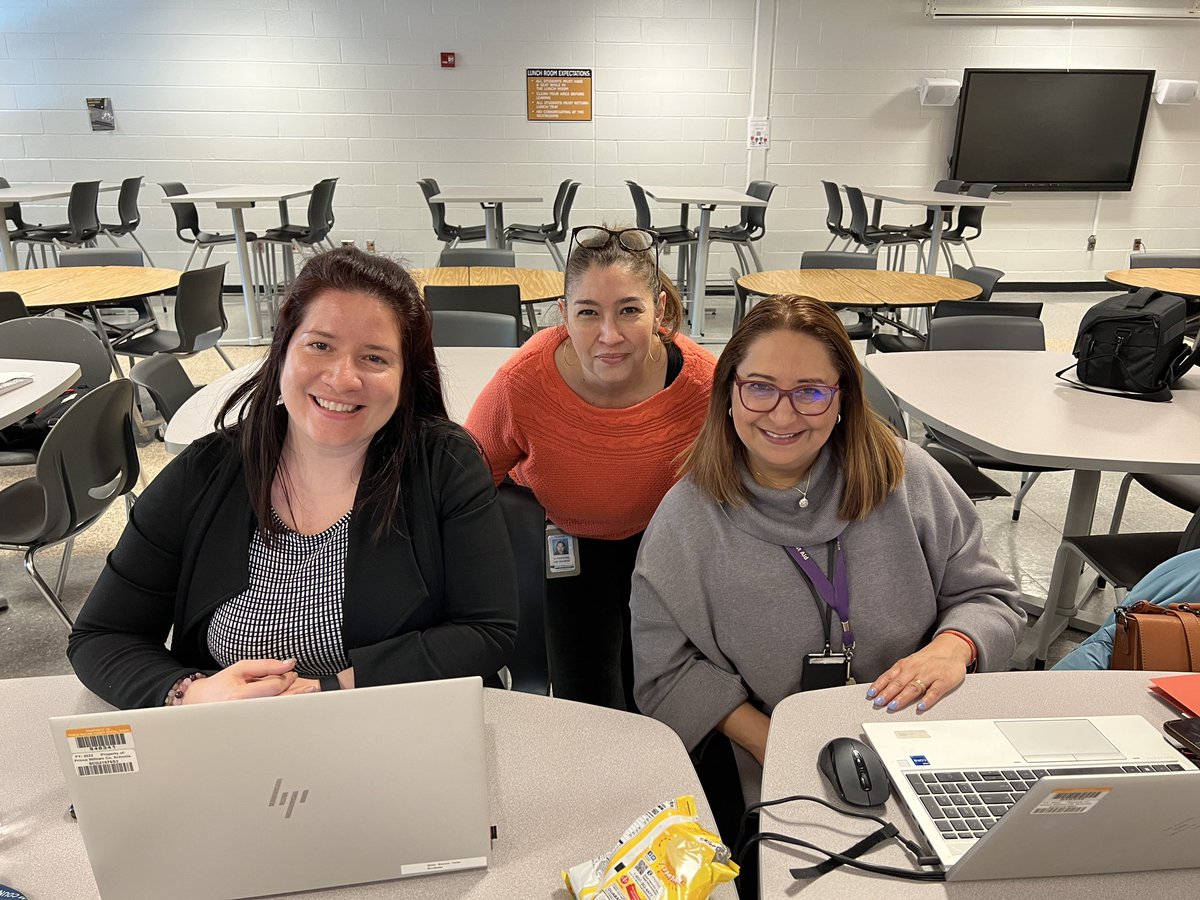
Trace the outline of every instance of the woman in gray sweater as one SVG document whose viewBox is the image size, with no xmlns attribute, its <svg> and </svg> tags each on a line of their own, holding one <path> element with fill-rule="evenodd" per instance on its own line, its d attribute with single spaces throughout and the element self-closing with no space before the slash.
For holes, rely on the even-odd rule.
<svg viewBox="0 0 1200 900">
<path fill-rule="evenodd" d="M 858 681 L 875 709 L 898 709 L 915 702 L 925 709 L 959 685 L 969 670 L 1006 668 L 1025 618 L 1018 606 L 1019 590 L 986 550 L 975 508 L 944 470 L 917 446 L 900 440 L 866 403 L 859 364 L 841 322 L 827 305 L 805 297 L 776 296 L 762 302 L 747 315 L 718 361 L 706 423 L 683 463 L 684 478 L 666 495 L 645 533 L 632 585 L 632 631 L 638 708 L 673 727 L 692 751 L 714 730 L 725 735 L 738 747 L 744 784 L 756 781 L 746 753 L 761 765 L 771 710 L 783 698 L 802 689 Z"/>
</svg>

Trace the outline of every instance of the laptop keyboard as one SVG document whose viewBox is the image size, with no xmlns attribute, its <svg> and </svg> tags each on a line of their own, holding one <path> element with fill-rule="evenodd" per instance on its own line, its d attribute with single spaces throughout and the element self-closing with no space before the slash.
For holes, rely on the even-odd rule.
<svg viewBox="0 0 1200 900">
<path fill-rule="evenodd" d="M 1059 767 L 1034 769 L 924 772 L 908 774 L 907 778 L 945 840 L 980 838 L 1040 778 L 1052 775 L 1078 775 L 1184 771 L 1184 767 L 1178 764 L 1138 765 L 1087 767 Z"/>
</svg>

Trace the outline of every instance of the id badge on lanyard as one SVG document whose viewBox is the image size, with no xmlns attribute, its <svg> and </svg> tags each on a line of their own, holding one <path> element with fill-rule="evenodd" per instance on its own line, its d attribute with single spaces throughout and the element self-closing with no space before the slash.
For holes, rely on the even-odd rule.
<svg viewBox="0 0 1200 900">
<path fill-rule="evenodd" d="M 851 673 L 851 665 L 855 644 L 849 617 L 849 599 L 848 576 L 844 554 L 839 541 L 835 540 L 832 548 L 833 558 L 831 567 L 834 575 L 832 583 L 802 547 L 784 547 L 789 556 L 810 585 L 821 609 L 825 627 L 825 643 L 823 653 L 808 653 L 803 657 L 800 690 L 804 691 L 855 683 Z M 835 612 L 842 629 L 842 645 L 839 653 L 832 650 L 832 616 Z"/>
</svg>

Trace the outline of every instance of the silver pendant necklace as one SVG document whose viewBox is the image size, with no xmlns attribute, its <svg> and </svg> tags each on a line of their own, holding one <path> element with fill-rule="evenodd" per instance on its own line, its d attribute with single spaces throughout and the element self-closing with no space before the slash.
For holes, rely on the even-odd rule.
<svg viewBox="0 0 1200 900">
<path fill-rule="evenodd" d="M 795 491 L 801 495 L 797 505 L 799 509 L 806 509 L 809 505 L 809 501 L 807 495 L 811 481 L 811 469 L 810 469 L 803 488 L 796 485 L 790 486 L 790 489 Z M 780 486 L 776 485 L 760 473 L 757 472 L 751 471 L 757 478 L 768 486 L 777 489 L 784 489 Z"/>
</svg>

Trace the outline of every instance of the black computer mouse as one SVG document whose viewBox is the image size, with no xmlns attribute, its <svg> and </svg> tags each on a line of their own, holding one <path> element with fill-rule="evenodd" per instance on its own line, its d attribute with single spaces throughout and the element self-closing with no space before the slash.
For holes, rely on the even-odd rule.
<svg viewBox="0 0 1200 900">
<path fill-rule="evenodd" d="M 827 743 L 819 753 L 818 768 L 840 799 L 849 804 L 864 807 L 878 806 L 886 802 L 890 794 L 890 786 L 883 763 L 876 751 L 860 741 L 850 737 L 838 737 Z"/>
</svg>

